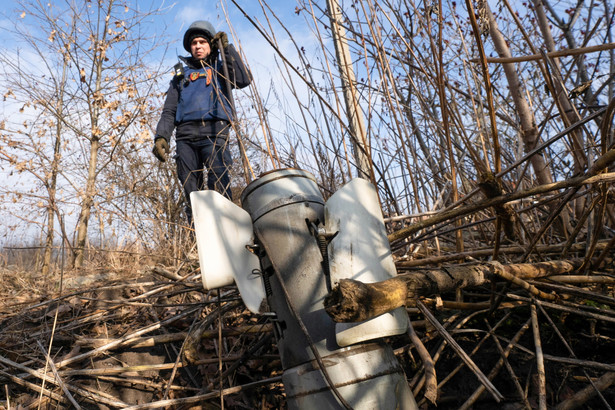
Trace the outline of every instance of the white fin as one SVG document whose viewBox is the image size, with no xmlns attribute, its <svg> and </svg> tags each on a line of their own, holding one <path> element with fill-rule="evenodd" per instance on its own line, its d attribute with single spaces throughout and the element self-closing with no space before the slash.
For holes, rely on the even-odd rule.
<svg viewBox="0 0 615 410">
<path fill-rule="evenodd" d="M 395 277 L 397 273 L 394 263 L 383 220 L 382 213 L 376 191 L 372 184 L 367 180 L 356 178 L 340 189 L 328 199 L 325 205 L 325 230 L 330 233 L 339 232 L 330 242 L 328 248 L 331 279 L 333 285 L 341 279 L 352 279 L 367 283 L 378 282 Z M 403 333 L 407 331 L 408 323 L 408 316 L 405 308 L 401 307 L 367 321 L 356 323 L 336 323 L 336 339 L 339 346 L 346 346 L 364 341 Z"/>
<path fill-rule="evenodd" d="M 248 250 L 247 245 L 253 244 L 253 229 L 250 215 L 244 210 L 217 192 L 212 190 L 192 192 L 190 196 L 195 226 L 195 233 L 201 270 L 203 285 L 208 290 L 230 285 L 235 281 L 246 306 L 252 313 L 261 313 L 265 305 L 265 293 L 262 279 L 256 272 L 260 271 L 259 257 Z"/>
</svg>

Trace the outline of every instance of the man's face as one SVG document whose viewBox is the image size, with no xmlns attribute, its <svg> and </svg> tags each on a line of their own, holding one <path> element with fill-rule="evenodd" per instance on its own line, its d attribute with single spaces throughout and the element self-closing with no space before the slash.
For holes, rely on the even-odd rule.
<svg viewBox="0 0 615 410">
<path fill-rule="evenodd" d="M 190 45 L 191 49 L 191 53 L 194 58 L 199 59 L 205 59 L 211 53 L 211 49 L 208 41 L 203 37 L 197 37 L 192 40 Z"/>
</svg>

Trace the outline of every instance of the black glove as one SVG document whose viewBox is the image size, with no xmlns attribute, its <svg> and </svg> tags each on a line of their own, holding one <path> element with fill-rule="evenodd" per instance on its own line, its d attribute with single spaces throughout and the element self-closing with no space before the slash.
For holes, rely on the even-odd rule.
<svg viewBox="0 0 615 410">
<path fill-rule="evenodd" d="M 213 37 L 212 41 L 213 45 L 213 48 L 218 48 L 219 44 L 219 39 L 223 50 L 224 49 L 229 45 L 227 33 L 221 31 L 217 33 Z"/>
<path fill-rule="evenodd" d="M 159 161 L 164 162 L 166 161 L 166 157 L 169 152 L 169 146 L 167 140 L 163 137 L 157 137 L 155 140 L 155 144 L 153 149 L 152 151 L 155 156 Z"/>
</svg>

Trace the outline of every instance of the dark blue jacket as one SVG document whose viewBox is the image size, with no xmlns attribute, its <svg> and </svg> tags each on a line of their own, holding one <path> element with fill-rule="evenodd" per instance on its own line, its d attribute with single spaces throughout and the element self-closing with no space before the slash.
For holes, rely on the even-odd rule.
<svg viewBox="0 0 615 410">
<path fill-rule="evenodd" d="M 218 61 L 216 61 L 213 67 L 204 67 L 196 68 L 184 67 L 184 79 L 179 82 L 179 99 L 176 110 L 175 123 L 178 124 L 189 121 L 216 121 L 221 120 L 231 122 L 233 114 L 231 104 L 227 95 L 223 93 L 223 89 L 220 80 L 220 76 L 214 75 L 214 71 L 218 71 Z"/>
<path fill-rule="evenodd" d="M 201 62 L 192 58 L 179 57 L 185 63 L 183 76 L 175 75 L 170 83 L 160 119 L 156 129 L 156 138 L 163 137 L 169 141 L 174 129 L 176 133 L 176 139 L 197 138 L 214 136 L 228 129 L 228 125 L 235 117 L 229 98 L 231 94 L 228 90 L 221 59 L 208 60 L 204 68 Z M 252 77 L 233 45 L 229 45 L 224 51 L 230 80 L 231 88 L 243 88 L 251 83 Z"/>
</svg>

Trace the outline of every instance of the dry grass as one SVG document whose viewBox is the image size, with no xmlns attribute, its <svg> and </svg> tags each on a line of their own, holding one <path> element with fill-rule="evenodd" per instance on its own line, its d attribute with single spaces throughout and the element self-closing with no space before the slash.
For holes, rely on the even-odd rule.
<svg viewBox="0 0 615 410">
<path fill-rule="evenodd" d="M 205 292 L 200 282 L 198 266 L 194 260 L 186 259 L 173 266 L 123 270 L 103 269 L 99 261 L 86 270 L 63 272 L 63 290 L 59 290 L 59 273 L 45 279 L 25 269 L 2 268 L 0 294 L 0 407 L 23 408 L 43 408 L 68 407 L 71 397 L 82 408 L 95 408 L 97 402 L 113 409 L 143 403 L 144 408 L 219 408 L 223 399 L 227 408 L 284 408 L 284 390 L 280 378 L 282 370 L 270 325 L 265 318 L 250 314 L 243 306 L 234 287 L 224 288 L 217 292 Z M 536 378 L 535 338 L 528 326 L 533 298 L 522 289 L 500 282 L 492 288 L 488 286 L 464 290 L 462 304 L 454 303 L 455 295 L 441 295 L 442 299 L 424 299 L 425 303 L 452 336 L 486 375 L 502 361 L 500 372 L 491 380 L 511 406 L 536 405 L 541 384 Z M 556 304 L 538 304 L 539 336 L 545 356 L 547 400 L 550 405 L 561 403 L 594 380 L 609 373 L 607 369 L 615 342 L 613 328 L 615 305 L 612 285 L 579 284 L 557 292 L 562 296 Z M 439 393 L 437 408 L 456 409 L 466 400 L 478 410 L 496 405 L 490 395 L 472 396 L 482 386 L 473 373 L 463 366 L 458 356 L 417 310 L 409 309 L 417 333 L 434 360 Z M 405 336 L 389 338 L 417 399 L 424 408 L 434 408 L 423 396 L 426 383 L 414 344 Z M 489 312 L 490 299 L 498 295 L 506 295 L 494 313 Z M 600 392 L 607 401 L 615 400 L 613 389 L 608 387 Z M 595 396 L 584 403 L 600 409 L 604 402 Z M 48 350 L 57 370 L 57 379 L 45 357 Z M 612 277 L 612 268 L 593 273 Z M 548 292 L 552 283 L 533 283 Z M 43 384 L 42 371 L 49 377 Z M 562 362 L 572 357 L 578 362 Z M 568 345 L 576 356 L 571 356 Z"/>
<path fill-rule="evenodd" d="M 8 389 L 0 394 L 0 409 L 9 397 L 14 406 L 52 406 L 58 394 L 63 397 L 61 407 L 68 405 L 69 396 L 63 391 L 59 382 L 42 382 L 36 371 L 45 371 L 45 351 L 49 350 L 58 370 L 59 377 L 81 406 L 88 408 L 100 401 L 113 408 L 124 406 L 122 400 L 133 404 L 166 399 L 172 400 L 194 396 L 215 382 L 219 363 L 231 363 L 242 355 L 244 349 L 265 337 L 267 342 L 256 353 L 263 355 L 239 366 L 232 374 L 232 387 L 274 377 L 266 386 L 249 388 L 264 392 L 257 397 L 264 402 L 267 395 L 275 404 L 280 382 L 276 377 L 279 367 L 270 357 L 277 357 L 271 341 L 270 328 L 259 319 L 251 317 L 237 301 L 238 297 L 235 289 L 222 290 L 220 295 L 204 292 L 193 262 L 186 260 L 181 269 L 169 273 L 160 267 L 155 272 L 150 268 L 118 270 L 104 270 L 97 264 L 87 270 L 63 272 L 63 289 L 59 291 L 59 275 L 55 274 L 53 279 L 24 274 L 23 270 L 3 268 L 2 274 L 0 321 L 0 384 Z M 258 404 L 243 393 L 228 397 L 228 403 L 248 401 L 251 408 Z M 219 326 L 225 330 L 224 344 L 220 346 L 216 340 Z M 117 371 L 117 366 L 141 366 L 130 372 Z M 84 369 L 100 373 L 72 375 L 71 371 Z M 183 281 L 169 281 L 166 276 L 184 275 Z M 198 340 L 192 348 L 186 344 L 190 334 Z M 84 356 L 73 363 L 69 362 L 73 356 Z M 25 372 L 35 373 L 34 377 L 19 375 Z M 45 392 L 41 400 L 36 386 Z M 231 379 L 218 382 L 226 387 Z M 52 376 L 51 367 L 46 367 L 47 374 Z M 245 330 L 248 325 L 257 326 L 249 331 Z M 148 347 L 139 347 L 138 343 L 146 343 Z M 21 384 L 11 377 L 23 379 Z M 151 336 L 155 342 L 146 341 Z"/>
</svg>

